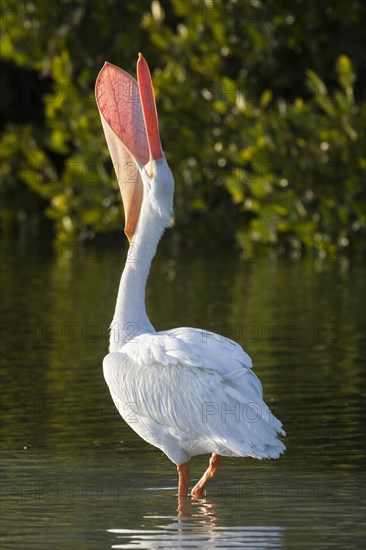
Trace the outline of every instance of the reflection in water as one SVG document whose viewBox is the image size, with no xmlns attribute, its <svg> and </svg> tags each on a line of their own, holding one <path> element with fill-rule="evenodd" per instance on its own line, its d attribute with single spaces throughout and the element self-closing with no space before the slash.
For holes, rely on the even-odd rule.
<svg viewBox="0 0 366 550">
<path fill-rule="evenodd" d="M 116 528 L 107 530 L 116 535 L 121 542 L 112 544 L 113 549 L 128 549 L 135 548 L 146 549 L 173 548 L 177 549 L 191 547 L 200 549 L 207 548 L 218 548 L 222 549 L 229 548 L 261 549 L 271 548 L 278 549 L 282 547 L 281 540 L 285 527 L 256 525 L 224 526 L 220 524 L 217 506 L 206 499 L 194 500 L 182 497 L 178 501 L 178 516 L 154 515 L 147 515 L 142 519 L 148 522 L 152 520 L 160 528 L 150 529 L 134 529 Z"/>
<path fill-rule="evenodd" d="M 287 432 L 287 453 L 278 461 L 225 459 L 222 468 L 208 489 L 208 500 L 180 502 L 177 514 L 176 468 L 161 452 L 142 441 L 121 419 L 110 398 L 100 367 L 108 345 L 108 332 L 124 255 L 102 252 L 91 256 L 80 253 L 79 257 L 33 258 L 15 257 L 2 264 L 3 297 L 1 301 L 2 323 L 1 342 L 2 346 L 1 461 L 3 476 L 0 495 L 1 517 L 4 528 L 0 546 L 7 550 L 61 548 L 65 550 L 101 550 L 113 546 L 121 548 L 268 548 L 315 548 L 321 550 L 364 547 L 364 480 L 365 378 L 364 300 L 366 273 L 363 266 L 304 260 L 295 262 L 265 261 L 247 262 L 191 258 L 163 259 L 162 250 L 154 263 L 147 289 L 147 308 L 157 330 L 180 326 L 209 328 L 239 341 L 251 355 L 273 413 L 282 419 Z M 191 459 L 192 482 L 207 468 L 207 455 Z"/>
</svg>

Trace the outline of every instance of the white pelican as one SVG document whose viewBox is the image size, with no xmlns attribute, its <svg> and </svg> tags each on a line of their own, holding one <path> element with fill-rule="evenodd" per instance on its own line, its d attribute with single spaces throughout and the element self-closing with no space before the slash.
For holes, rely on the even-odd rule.
<svg viewBox="0 0 366 550">
<path fill-rule="evenodd" d="M 277 436 L 285 434 L 280 421 L 274 417 L 263 400 L 261 383 L 252 370 L 252 361 L 240 345 L 217 334 L 193 328 L 179 328 L 156 332 L 147 315 L 145 307 L 145 287 L 151 263 L 165 228 L 169 226 L 173 210 L 174 179 L 161 147 L 155 101 L 149 69 L 145 60 L 140 53 L 137 65 L 138 82 L 126 72 L 113 65 L 106 63 L 98 75 L 96 86 L 96 98 L 105 135 L 120 187 L 125 213 L 125 230 L 130 246 L 119 287 L 115 311 L 111 326 L 109 352 L 103 363 L 104 376 L 113 399 L 122 417 L 144 440 L 162 450 L 170 460 L 176 464 L 179 477 L 178 496 L 187 496 L 190 482 L 188 461 L 194 456 L 208 453 L 212 454 L 207 470 L 190 492 L 196 498 L 202 496 L 207 483 L 215 474 L 223 456 L 233 457 L 276 458 L 286 449 Z"/>
</svg>

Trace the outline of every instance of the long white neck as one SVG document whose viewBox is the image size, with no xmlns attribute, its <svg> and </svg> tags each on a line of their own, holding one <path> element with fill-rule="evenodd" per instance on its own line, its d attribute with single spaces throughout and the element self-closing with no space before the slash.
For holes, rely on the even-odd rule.
<svg viewBox="0 0 366 550">
<path fill-rule="evenodd" d="M 110 332 L 110 352 L 117 351 L 126 343 L 143 333 L 155 331 L 147 316 L 145 305 L 145 288 L 152 260 L 156 252 L 157 246 L 164 230 L 166 223 L 152 205 L 148 196 L 144 196 L 139 219 L 135 235 L 129 249 L 124 270 L 120 282 L 115 311 Z"/>
</svg>

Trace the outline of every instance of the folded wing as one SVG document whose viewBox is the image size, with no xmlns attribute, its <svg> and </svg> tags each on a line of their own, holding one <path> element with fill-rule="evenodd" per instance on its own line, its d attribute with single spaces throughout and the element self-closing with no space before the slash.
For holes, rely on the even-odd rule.
<svg viewBox="0 0 366 550">
<path fill-rule="evenodd" d="M 262 390 L 259 380 L 251 370 L 251 360 L 239 345 L 229 340 L 220 341 L 220 337 L 211 332 L 206 341 L 199 341 L 201 330 L 184 328 L 159 333 L 138 335 L 136 339 L 125 344 L 118 353 L 109 354 L 104 361 L 104 374 L 112 395 L 117 397 L 120 403 L 134 403 L 137 416 L 161 427 L 164 432 L 175 438 L 183 446 L 195 442 L 202 452 L 217 452 L 229 456 L 277 457 L 284 449 L 284 445 L 277 438 L 277 432 L 284 433 L 281 424 L 272 414 L 262 398 Z M 137 426 L 130 425 L 139 433 Z"/>
</svg>

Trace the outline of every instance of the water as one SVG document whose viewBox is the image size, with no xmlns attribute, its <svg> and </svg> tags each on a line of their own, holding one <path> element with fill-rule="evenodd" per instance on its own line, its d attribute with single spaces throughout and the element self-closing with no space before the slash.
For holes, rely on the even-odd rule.
<svg viewBox="0 0 366 550">
<path fill-rule="evenodd" d="M 178 502 L 176 468 L 160 451 L 146 444 L 124 423 L 115 410 L 102 375 L 101 363 L 107 349 L 107 330 L 112 316 L 123 254 L 111 251 L 62 248 L 52 257 L 41 248 L 8 246 L 3 249 L 2 345 L 2 549 L 201 548 L 318 548 L 363 548 L 365 543 L 364 410 L 365 395 L 364 296 L 365 268 L 354 261 L 278 260 L 264 253 L 256 261 L 244 262 L 239 256 L 200 252 L 173 259 L 163 249 L 153 266 L 147 293 L 148 310 L 157 330 L 189 325 L 214 330 L 239 341 L 253 358 L 256 372 L 263 383 L 265 399 L 287 429 L 287 452 L 278 462 L 226 458 L 217 477 L 210 483 L 206 499 Z M 196 457 L 190 462 L 192 479 L 197 479 L 206 467 L 208 457 Z"/>
</svg>

